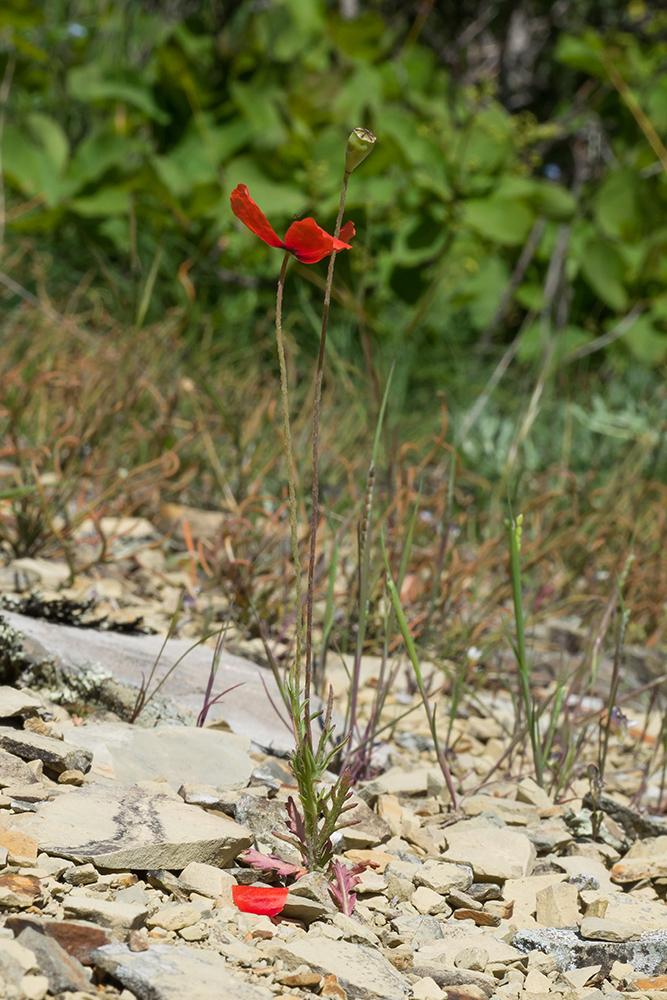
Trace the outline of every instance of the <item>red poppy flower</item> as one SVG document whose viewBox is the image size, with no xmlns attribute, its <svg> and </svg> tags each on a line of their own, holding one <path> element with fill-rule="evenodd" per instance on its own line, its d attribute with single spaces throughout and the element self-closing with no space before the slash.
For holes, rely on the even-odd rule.
<svg viewBox="0 0 667 1000">
<path fill-rule="evenodd" d="M 284 241 L 278 237 L 266 217 L 249 195 L 247 185 L 239 184 L 230 196 L 232 211 L 248 228 L 270 246 L 283 249 L 292 253 L 299 261 L 309 264 L 316 263 L 336 250 L 351 249 L 350 243 L 344 242 L 355 236 L 354 224 L 350 221 L 343 226 L 337 239 L 327 233 L 311 217 L 293 222 L 287 231 Z"/>
<path fill-rule="evenodd" d="M 232 890 L 233 902 L 243 912 L 260 915 L 275 916 L 283 909 L 288 895 L 288 888 L 238 885 L 233 885 Z"/>
</svg>

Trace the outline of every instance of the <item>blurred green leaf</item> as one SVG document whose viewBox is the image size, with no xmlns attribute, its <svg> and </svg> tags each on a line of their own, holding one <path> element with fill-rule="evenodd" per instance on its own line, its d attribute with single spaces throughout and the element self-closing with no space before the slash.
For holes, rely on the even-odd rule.
<svg viewBox="0 0 667 1000">
<path fill-rule="evenodd" d="M 594 201 L 596 219 L 602 231 L 611 238 L 633 241 L 640 235 L 641 221 L 639 208 L 640 182 L 635 172 L 630 170 L 620 170 L 607 176 L 597 190 Z"/>
<path fill-rule="evenodd" d="M 84 102 L 103 101 L 118 101 L 127 103 L 144 112 L 149 118 L 163 125 L 170 121 L 170 116 L 158 106 L 149 87 L 127 81 L 122 77 L 104 76 L 100 65 L 94 63 L 71 69 L 67 76 L 67 89 L 73 99 Z"/>
<path fill-rule="evenodd" d="M 625 269 L 622 258 L 614 246 L 603 240 L 594 238 L 586 242 L 580 264 L 582 273 L 592 290 L 608 305 L 614 310 L 622 311 L 628 308 L 628 294 L 624 285 Z"/>
<path fill-rule="evenodd" d="M 510 201 L 491 196 L 487 198 L 470 199 L 463 204 L 463 218 L 466 224 L 483 236 L 502 245 L 514 246 L 524 242 L 534 221 L 534 215 L 523 201 Z"/>
</svg>

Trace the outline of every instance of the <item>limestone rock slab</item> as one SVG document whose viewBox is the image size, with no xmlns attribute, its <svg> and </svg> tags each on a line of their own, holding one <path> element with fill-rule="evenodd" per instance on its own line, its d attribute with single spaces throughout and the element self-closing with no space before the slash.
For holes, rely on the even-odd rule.
<svg viewBox="0 0 667 1000">
<path fill-rule="evenodd" d="M 40 699 L 28 692 L 19 690 L 14 687 L 7 685 L 0 685 L 0 718 L 5 719 L 17 716 L 34 714 L 42 705 Z"/>
<path fill-rule="evenodd" d="M 173 790 L 177 791 L 186 782 L 209 784 L 220 790 L 246 788 L 254 765 L 249 756 L 250 740 L 245 736 L 208 729 L 171 725 L 160 725 L 151 729 L 144 729 L 128 723 L 103 722 L 89 725 L 67 727 L 65 731 L 67 741 L 92 753 L 91 775 L 103 779 L 115 780 L 126 786 L 141 780 L 154 780 L 157 776 L 166 775 Z"/>
<path fill-rule="evenodd" d="M 512 878 L 521 878 L 530 874 L 536 858 L 536 851 L 534 846 L 525 834 L 501 828 L 481 829 L 458 830 L 446 833 L 448 847 L 444 855 L 445 860 L 468 865 L 472 868 L 477 881 L 501 882 Z"/>
<path fill-rule="evenodd" d="M 0 726 L 0 748 L 26 761 L 39 760 L 58 771 L 75 770 L 86 772 L 90 769 L 93 754 L 88 750 L 73 746 L 52 737 L 44 736 L 33 731 L 22 731 L 6 726 Z"/>
<path fill-rule="evenodd" d="M 289 971 L 305 963 L 310 969 L 323 975 L 334 974 L 349 1000 L 373 1000 L 404 1000 L 409 990 L 409 984 L 404 978 L 381 954 L 362 945 L 354 945 L 344 941 L 334 941 L 323 937 L 317 938 L 308 937 L 299 940 L 276 944 L 270 944 L 266 951 L 274 959 L 281 959 Z"/>
<path fill-rule="evenodd" d="M 141 1000 L 205 1000 L 227 997 L 237 1000 L 269 1000 L 274 996 L 269 990 L 245 983 L 233 975 L 222 956 L 214 952 L 167 945 L 150 946 L 148 950 L 134 953 L 126 945 L 108 945 L 97 950 L 93 956 L 96 965 L 111 974 Z"/>
<path fill-rule="evenodd" d="M 149 676 L 163 644 L 161 636 L 137 636 L 59 625 L 3 610 L 3 618 L 23 635 L 23 651 L 29 671 L 49 699 L 59 702 L 73 702 L 82 697 L 100 702 L 115 710 L 124 710 L 133 703 L 143 678 Z M 287 752 L 294 746 L 291 731 L 281 722 L 271 700 L 279 707 L 281 698 L 271 671 L 223 650 L 220 657 L 214 695 L 237 684 L 243 685 L 228 693 L 212 710 L 209 719 L 222 715 L 233 732 L 245 735 L 261 746 Z M 192 647 L 187 640 L 168 639 L 154 675 L 154 684 L 162 680 L 178 659 L 184 658 L 165 681 L 155 702 L 143 714 L 150 719 L 152 710 L 159 706 L 160 717 L 194 721 L 201 710 L 211 667 L 213 650 L 206 646 Z"/>
<path fill-rule="evenodd" d="M 253 834 L 230 819 L 211 815 L 171 797 L 152 793 L 140 788 L 121 788 L 90 785 L 68 791 L 52 801 L 39 804 L 35 812 L 12 816 L 12 827 L 37 839 L 43 852 L 82 862 L 93 862 L 98 869 L 127 871 L 160 868 L 183 870 L 192 860 L 222 866 L 253 843 Z"/>
</svg>

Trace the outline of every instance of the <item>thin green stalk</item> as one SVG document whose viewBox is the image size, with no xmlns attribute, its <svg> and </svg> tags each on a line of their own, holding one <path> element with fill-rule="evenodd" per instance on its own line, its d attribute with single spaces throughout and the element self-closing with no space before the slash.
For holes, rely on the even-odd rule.
<svg viewBox="0 0 667 1000">
<path fill-rule="evenodd" d="M 290 528 L 296 587 L 296 633 L 294 674 L 296 679 L 300 677 L 302 653 L 302 587 L 297 525 L 298 517 L 295 476 L 290 424 L 288 387 L 284 343 L 282 331 L 282 305 L 286 270 L 291 253 L 285 252 L 279 277 L 276 302 L 276 335 L 280 372 L 284 446 L 287 467 L 288 483 Z"/>
<path fill-rule="evenodd" d="M 319 431 L 322 384 L 330 302 L 336 255 L 336 250 L 333 250 L 329 260 L 322 319 L 322 325 L 315 384 L 313 419 L 313 448 L 312 469 L 313 473 L 310 548 L 307 585 L 305 652 L 305 672 L 304 691 L 306 716 L 310 718 L 311 679 L 312 667 L 312 637 L 314 584 L 319 504 Z M 338 239 L 340 232 L 350 171 L 346 169 L 343 177 L 338 214 L 334 231 L 334 238 Z M 309 731 L 306 739 L 311 739 Z"/>
<path fill-rule="evenodd" d="M 530 689 L 530 669 L 526 653 L 525 640 L 525 629 L 521 589 L 520 544 L 523 516 L 519 515 L 516 520 L 506 521 L 510 556 L 510 572 L 516 628 L 516 643 L 512 643 L 517 663 L 519 680 L 531 744 L 537 784 L 543 787 L 543 761 L 539 733 L 538 719 L 533 702 Z"/>
</svg>

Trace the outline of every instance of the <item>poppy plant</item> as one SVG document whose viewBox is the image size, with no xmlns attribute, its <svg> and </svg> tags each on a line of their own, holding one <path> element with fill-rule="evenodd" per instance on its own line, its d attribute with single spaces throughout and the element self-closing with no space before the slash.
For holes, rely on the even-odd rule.
<svg viewBox="0 0 667 1000">
<path fill-rule="evenodd" d="M 283 249 L 291 253 L 302 263 L 311 264 L 318 262 L 333 252 L 352 248 L 347 241 L 356 235 L 354 225 L 350 220 L 340 230 L 340 238 L 333 237 L 320 227 L 312 217 L 296 221 L 288 228 L 284 241 L 280 239 L 261 210 L 250 196 L 246 185 L 240 183 L 230 195 L 232 211 L 252 232 L 270 246 Z"/>
<path fill-rule="evenodd" d="M 260 915 L 274 916 L 281 912 L 287 899 L 288 889 L 279 887 L 235 885 L 232 888 L 233 901 L 240 911 Z"/>
</svg>

